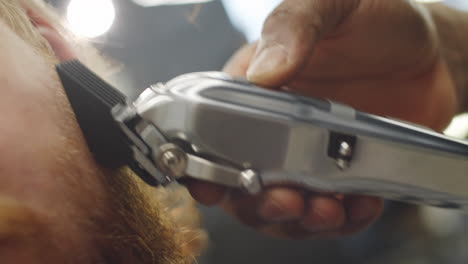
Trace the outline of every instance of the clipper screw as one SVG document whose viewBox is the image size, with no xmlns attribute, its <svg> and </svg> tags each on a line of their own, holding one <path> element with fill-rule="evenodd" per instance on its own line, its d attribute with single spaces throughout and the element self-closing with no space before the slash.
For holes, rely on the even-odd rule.
<svg viewBox="0 0 468 264">
<path fill-rule="evenodd" d="M 159 169 L 164 173 L 172 177 L 179 178 L 184 176 L 187 166 L 187 157 L 184 151 L 177 146 L 173 144 L 166 144 L 160 147 L 160 154 L 159 158 L 157 162 Z"/>
<path fill-rule="evenodd" d="M 256 194 L 260 192 L 262 188 L 261 180 L 256 172 L 252 170 L 246 170 L 242 172 L 241 171 L 240 183 L 243 188 L 249 193 L 252 194 Z"/>
<path fill-rule="evenodd" d="M 350 162 L 348 161 L 352 156 L 353 150 L 349 143 L 345 142 L 347 141 L 342 141 L 344 142 L 341 142 L 338 153 L 339 153 L 340 157 L 336 161 L 337 166 L 342 170 L 349 168 L 350 164 Z"/>
</svg>

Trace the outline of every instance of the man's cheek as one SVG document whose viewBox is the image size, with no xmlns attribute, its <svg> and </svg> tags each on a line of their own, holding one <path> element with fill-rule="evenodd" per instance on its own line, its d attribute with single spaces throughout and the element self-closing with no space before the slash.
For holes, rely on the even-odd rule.
<svg viewBox="0 0 468 264">
<path fill-rule="evenodd" d="M 49 181 L 48 176 L 53 169 L 55 156 L 54 149 L 57 139 L 61 136 L 55 130 L 53 125 L 40 115 L 41 110 L 31 111 L 25 111 L 16 107 L 12 106 L 11 114 L 0 110 L 0 119 L 3 123 L 0 126 L 0 180 L 2 183 L 0 186 L 0 192 L 9 190 L 18 195 L 24 194 L 28 195 L 33 193 L 36 194 L 45 191 L 43 187 Z"/>
<path fill-rule="evenodd" d="M 50 191 L 54 168 L 56 161 L 56 156 L 60 154 L 58 148 L 63 136 L 53 116 L 60 113 L 52 113 L 54 102 L 50 99 L 49 90 L 37 86 L 41 83 L 32 84 L 27 82 L 11 73 L 7 75 L 5 71 L 0 73 L 0 182 L 0 194 L 7 194 L 13 197 L 24 198 L 36 195 L 35 199 Z M 44 93 L 37 93 L 41 88 Z M 28 92 L 28 88 L 34 91 Z"/>
</svg>

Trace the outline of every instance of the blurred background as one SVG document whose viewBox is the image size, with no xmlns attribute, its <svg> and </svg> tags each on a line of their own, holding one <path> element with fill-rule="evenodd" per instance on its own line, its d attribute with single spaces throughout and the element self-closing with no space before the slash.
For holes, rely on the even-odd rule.
<svg viewBox="0 0 468 264">
<path fill-rule="evenodd" d="M 152 83 L 168 80 L 180 74 L 197 71 L 219 70 L 232 54 L 246 42 L 258 39 L 264 19 L 281 0 L 47 0 L 58 9 L 75 33 L 93 43 L 107 56 L 121 63 L 122 67 L 112 78 L 114 83 L 132 98 Z M 217 208 L 200 208 L 204 216 L 204 223 L 210 237 L 210 247 L 197 261 L 201 264 L 224 264 L 253 263 L 257 264 L 304 263 L 442 263 L 463 264 L 468 263 L 468 230 L 468 218 L 458 212 L 392 203 L 387 203 L 384 217 L 366 232 L 342 240 L 308 241 L 290 241 L 268 238 L 241 225 Z M 468 119 L 465 115 L 456 119 L 446 132 L 451 135 L 462 137 L 466 135 Z M 457 8 L 468 10 L 468 0 L 448 0 L 444 3 Z"/>
</svg>

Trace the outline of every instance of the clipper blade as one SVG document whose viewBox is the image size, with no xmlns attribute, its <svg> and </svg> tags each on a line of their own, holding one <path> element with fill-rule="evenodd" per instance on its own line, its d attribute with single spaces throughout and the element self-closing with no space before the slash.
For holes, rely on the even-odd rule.
<svg viewBox="0 0 468 264">
<path fill-rule="evenodd" d="M 132 162 L 132 151 L 126 139 L 111 113 L 112 108 L 119 104 L 126 104 L 126 97 L 91 71 L 77 60 L 72 60 L 57 65 L 56 69 L 63 85 L 65 91 L 90 150 L 99 164 L 109 168 L 117 168 L 123 166 Z"/>
</svg>

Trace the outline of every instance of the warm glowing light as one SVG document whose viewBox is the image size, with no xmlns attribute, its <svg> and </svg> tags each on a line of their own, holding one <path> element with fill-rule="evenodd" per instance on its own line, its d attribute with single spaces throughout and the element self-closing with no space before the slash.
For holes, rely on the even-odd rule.
<svg viewBox="0 0 468 264">
<path fill-rule="evenodd" d="M 72 31 L 77 35 L 89 38 L 97 37 L 107 32 L 111 27 L 115 19 L 115 9 L 112 0 L 71 0 L 67 10 L 67 19 Z"/>
<path fill-rule="evenodd" d="M 137 4 L 146 7 L 164 5 L 173 5 L 190 4 L 201 3 L 213 1 L 214 0 L 132 0 Z"/>
</svg>

